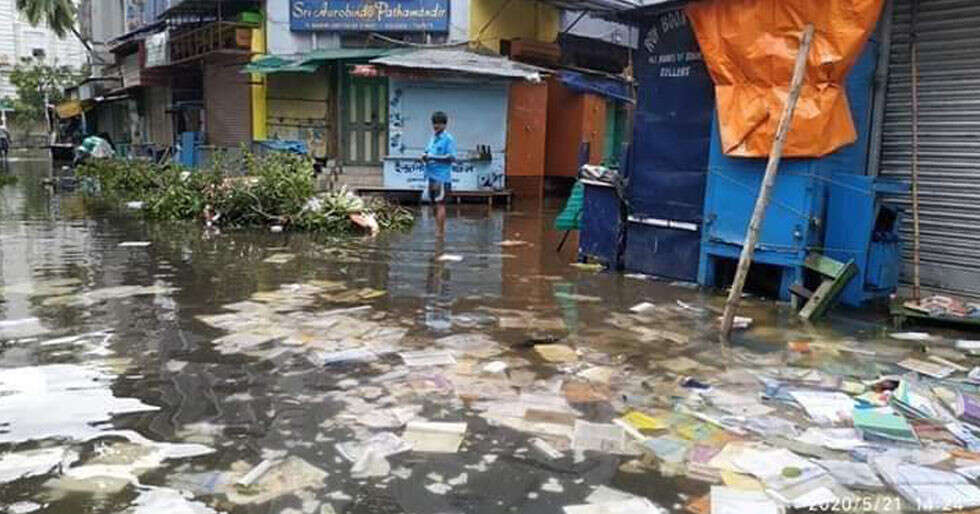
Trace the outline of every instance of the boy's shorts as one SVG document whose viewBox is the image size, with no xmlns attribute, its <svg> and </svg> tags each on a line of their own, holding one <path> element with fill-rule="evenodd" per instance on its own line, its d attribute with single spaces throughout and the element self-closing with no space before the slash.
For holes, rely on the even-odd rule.
<svg viewBox="0 0 980 514">
<path fill-rule="evenodd" d="M 445 203 L 446 199 L 451 190 L 451 183 L 430 179 L 428 179 L 426 190 L 423 190 L 422 197 L 422 202 Z"/>
</svg>

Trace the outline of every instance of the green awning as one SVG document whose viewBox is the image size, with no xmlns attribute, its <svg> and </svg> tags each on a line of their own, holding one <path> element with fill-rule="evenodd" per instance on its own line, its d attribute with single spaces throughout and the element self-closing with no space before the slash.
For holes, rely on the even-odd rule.
<svg viewBox="0 0 980 514">
<path fill-rule="evenodd" d="M 316 50 L 303 54 L 299 62 L 302 65 L 321 65 L 327 62 L 342 60 L 348 60 L 371 59 L 407 51 L 407 49 L 401 48 L 337 48 L 333 49 L 322 49 Z"/>
<path fill-rule="evenodd" d="M 13 101 L 9 98 L 5 97 L 0 99 L 0 110 L 13 111 L 14 107 Z"/>
<path fill-rule="evenodd" d="M 267 74 L 289 72 L 301 72 L 310 73 L 315 72 L 318 67 L 329 62 L 341 60 L 366 60 L 390 55 L 407 51 L 407 49 L 399 48 L 336 48 L 334 49 L 321 49 L 301 54 L 289 55 L 268 55 L 255 59 L 243 67 L 242 73 Z"/>
<path fill-rule="evenodd" d="M 274 55 L 270 55 L 255 59 L 243 67 L 242 73 L 268 74 L 272 73 L 293 72 L 298 72 L 311 73 L 316 71 L 317 65 L 310 65 L 300 64 L 295 57 L 290 57 Z"/>
</svg>

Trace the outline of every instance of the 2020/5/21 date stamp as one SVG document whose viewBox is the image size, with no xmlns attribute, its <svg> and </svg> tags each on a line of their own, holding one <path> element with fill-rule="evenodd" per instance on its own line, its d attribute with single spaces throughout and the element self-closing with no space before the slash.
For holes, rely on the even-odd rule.
<svg viewBox="0 0 980 514">
<path fill-rule="evenodd" d="M 903 512 L 903 501 L 901 497 L 896 495 L 865 495 L 863 496 L 853 496 L 836 499 L 832 502 L 817 506 L 811 506 L 808 510 L 812 512 L 825 512 L 830 513 L 834 512 L 873 513 L 898 513 Z"/>
</svg>

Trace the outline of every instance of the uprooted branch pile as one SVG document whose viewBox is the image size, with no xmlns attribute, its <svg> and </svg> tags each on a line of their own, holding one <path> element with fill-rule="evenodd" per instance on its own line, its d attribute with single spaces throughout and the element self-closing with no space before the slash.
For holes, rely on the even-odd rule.
<svg viewBox="0 0 980 514">
<path fill-rule="evenodd" d="M 209 168 L 192 171 L 173 165 L 162 165 L 136 160 L 108 159 L 89 160 L 78 169 L 77 175 L 92 187 L 85 188 L 90 192 L 97 191 L 107 198 L 125 202 L 138 202 L 147 217 L 158 220 L 185 220 L 198 218 L 208 224 L 228 227 L 281 226 L 285 229 L 321 232 L 335 234 L 355 233 L 366 229 L 371 231 L 404 229 L 412 224 L 414 216 L 407 210 L 380 199 L 362 199 L 345 190 L 315 194 L 312 163 L 305 157 L 281 153 L 258 155 L 246 153 L 242 161 L 245 173 L 240 176 L 228 176 L 228 163 L 219 161 Z"/>
</svg>

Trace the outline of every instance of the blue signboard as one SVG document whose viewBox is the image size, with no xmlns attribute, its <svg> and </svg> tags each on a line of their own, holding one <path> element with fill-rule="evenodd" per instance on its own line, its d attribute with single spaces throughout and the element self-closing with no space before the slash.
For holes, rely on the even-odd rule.
<svg viewBox="0 0 980 514">
<path fill-rule="evenodd" d="M 627 194 L 635 213 L 639 216 L 698 222 L 702 215 L 705 178 L 707 170 L 712 117 L 715 105 L 713 85 L 692 29 L 682 8 L 647 17 L 641 25 L 641 39 L 635 62 L 636 76 L 639 84 L 633 138 L 633 162 Z"/>
<path fill-rule="evenodd" d="M 290 30 L 295 31 L 323 31 L 418 32 L 447 32 L 449 24 L 449 0 L 398 0 L 376 1 L 364 0 L 360 1 L 328 0 L 293 0 L 290 5 Z"/>
<path fill-rule="evenodd" d="M 684 280 L 694 280 L 697 276 L 704 194 L 708 163 L 712 116 L 715 106 L 713 85 L 692 28 L 682 8 L 645 17 L 640 25 L 640 44 L 634 61 L 638 86 L 634 128 L 626 195 L 631 211 L 627 225 L 623 263 L 626 269 Z"/>
</svg>

